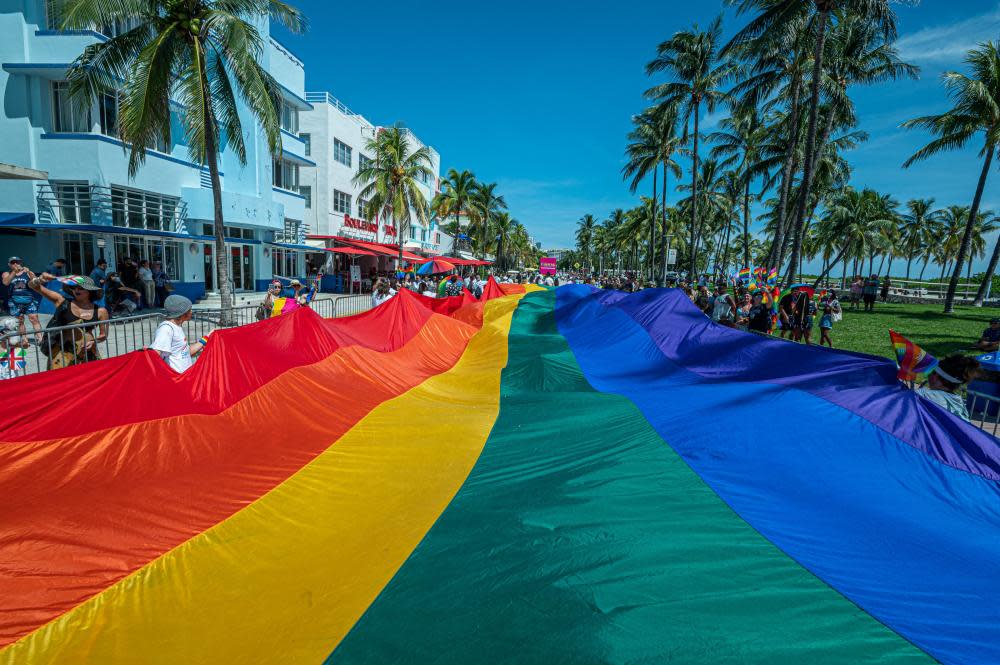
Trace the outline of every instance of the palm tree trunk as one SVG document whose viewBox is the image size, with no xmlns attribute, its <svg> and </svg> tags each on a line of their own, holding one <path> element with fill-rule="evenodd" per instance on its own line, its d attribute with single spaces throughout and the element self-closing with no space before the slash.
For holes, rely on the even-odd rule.
<svg viewBox="0 0 1000 665">
<path fill-rule="evenodd" d="M 830 10 L 825 2 L 819 8 L 811 86 L 810 113 L 806 139 L 803 177 L 800 186 L 801 190 L 795 220 L 795 230 L 789 274 L 797 264 L 801 249 L 803 227 L 805 223 L 807 206 L 810 197 L 813 175 L 813 162 L 816 145 L 820 99 L 820 87 L 823 70 L 823 60 L 826 36 L 826 30 Z"/>
<path fill-rule="evenodd" d="M 654 258 L 655 254 L 656 224 L 657 183 L 658 171 L 654 165 L 652 207 L 650 217 L 650 242 L 648 254 L 646 258 L 648 279 L 653 279 L 654 269 L 655 263 Z"/>
<path fill-rule="evenodd" d="M 697 181 L 699 162 L 699 156 L 698 152 L 699 142 L 698 138 L 699 128 L 700 99 L 696 96 L 694 100 L 694 110 L 693 119 L 694 123 L 692 165 L 692 193 L 691 206 L 692 210 L 691 229 L 691 252 L 689 281 L 697 271 L 698 222 L 697 210 L 698 204 L 698 194 Z"/>
<path fill-rule="evenodd" d="M 977 291 L 973 304 L 976 307 L 982 307 L 998 263 L 1000 260 L 1000 237 L 999 235 L 996 243 L 995 243 L 991 258 L 986 271 Z"/>
<path fill-rule="evenodd" d="M 880 265 L 878 270 L 878 274 L 882 275 L 882 270 L 884 266 L 886 257 L 885 255 L 881 255 L 880 260 Z"/>
<path fill-rule="evenodd" d="M 994 154 L 994 145 L 989 143 L 981 173 L 964 232 L 963 237 L 956 260 L 955 268 L 950 281 L 945 302 L 944 313 L 948 314 L 953 313 L 955 296 L 964 261 L 970 253 L 973 232 L 987 178 Z"/>
<path fill-rule="evenodd" d="M 666 280 L 666 242 L 665 242 L 667 230 L 666 211 L 666 196 L 668 177 L 666 164 L 664 160 L 663 167 L 663 176 L 661 192 L 661 234 L 663 239 L 664 249 L 664 255 L 662 275 L 658 283 L 659 286 L 665 286 Z"/>
<path fill-rule="evenodd" d="M 782 256 L 778 252 L 783 253 L 785 234 L 787 223 L 787 205 L 796 166 L 795 161 L 798 130 L 798 125 L 801 84 L 801 77 L 796 70 L 792 82 L 792 97 L 790 109 L 791 125 L 789 131 L 789 143 L 783 165 L 782 178 L 779 199 L 779 209 L 774 238 L 767 259 L 768 267 L 776 267 L 780 272 Z"/>
<path fill-rule="evenodd" d="M 923 280 L 924 273 L 929 263 L 930 257 L 929 255 L 924 257 L 924 262 L 918 277 L 918 282 Z"/>
<path fill-rule="evenodd" d="M 908 256 L 907 261 L 906 273 L 905 280 L 909 281 L 910 277 L 911 271 L 912 256 Z"/>
<path fill-rule="evenodd" d="M 744 267 L 750 267 L 749 229 L 749 223 L 750 211 L 749 207 L 750 189 L 750 179 L 747 177 L 744 190 L 743 223 L 743 243 L 744 247 L 743 258 L 743 263 Z"/>
<path fill-rule="evenodd" d="M 848 257 L 845 255 L 843 259 L 843 271 L 841 280 L 840 289 L 843 290 L 846 288 L 847 273 L 848 267 Z"/>
<path fill-rule="evenodd" d="M 829 265 L 825 266 L 820 274 L 813 284 L 813 289 L 816 289 L 826 276 L 831 269 L 839 262 L 842 257 L 844 257 L 847 251 L 848 245 L 845 245 L 840 251 L 835 259 L 829 263 Z M 845 267 L 846 265 L 846 257 L 845 259 Z"/>
<path fill-rule="evenodd" d="M 203 50 L 199 44 L 198 53 L 202 75 L 201 84 L 203 91 L 205 126 L 206 159 L 212 187 L 214 222 L 213 228 L 215 239 L 214 246 L 217 276 L 217 287 L 220 293 L 220 327 L 226 327 L 234 324 L 233 311 L 233 285 L 230 280 L 229 257 L 226 250 L 223 206 L 222 201 L 222 188 L 218 165 L 218 134 L 211 99 L 210 89 L 206 75 L 206 64 Z"/>
</svg>

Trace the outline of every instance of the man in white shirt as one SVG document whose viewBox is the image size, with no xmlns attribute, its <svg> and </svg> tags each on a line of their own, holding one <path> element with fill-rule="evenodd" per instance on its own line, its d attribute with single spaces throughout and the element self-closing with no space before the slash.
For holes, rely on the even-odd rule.
<svg viewBox="0 0 1000 665">
<path fill-rule="evenodd" d="M 191 319 L 192 315 L 192 304 L 189 299 L 180 295 L 174 294 L 167 297 L 164 303 L 165 319 L 156 329 L 154 339 L 149 348 L 157 352 L 175 372 L 182 373 L 193 365 L 193 357 L 202 351 L 207 343 L 207 336 L 194 343 L 188 344 L 182 324 Z"/>
</svg>

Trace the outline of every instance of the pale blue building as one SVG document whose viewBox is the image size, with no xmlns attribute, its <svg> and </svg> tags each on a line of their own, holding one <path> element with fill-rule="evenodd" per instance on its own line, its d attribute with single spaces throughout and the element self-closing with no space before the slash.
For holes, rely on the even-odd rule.
<svg viewBox="0 0 1000 665">
<path fill-rule="evenodd" d="M 66 102 L 65 78 L 68 67 L 87 44 L 113 36 L 122 26 L 94 26 L 93 30 L 61 31 L 47 0 L 0 0 L 0 85 L 3 107 L 0 117 L 0 162 L 45 172 L 48 180 L 0 180 L 0 256 L 20 255 L 37 271 L 59 256 L 67 259 L 69 273 L 88 274 L 103 254 L 112 268 L 126 256 L 161 261 L 179 292 L 195 299 L 217 289 L 213 237 L 213 205 L 208 172 L 189 160 L 182 130 L 175 116 L 170 144 L 148 151 L 146 162 L 134 179 L 128 178 L 128 156 L 117 136 L 117 98 L 109 95 L 88 109 L 77 109 Z M 272 276 L 305 277 L 305 252 L 316 250 L 305 245 L 304 198 L 299 192 L 299 167 L 314 166 L 299 135 L 299 113 L 312 108 L 304 96 L 304 63 L 269 36 L 262 64 L 282 84 L 282 156 L 273 161 L 262 132 L 245 108 L 241 114 L 246 135 L 247 163 L 243 167 L 229 150 L 223 152 L 220 165 L 232 281 L 237 291 L 260 291 Z M 266 18 L 258 27 L 262 35 L 270 34 Z"/>
</svg>

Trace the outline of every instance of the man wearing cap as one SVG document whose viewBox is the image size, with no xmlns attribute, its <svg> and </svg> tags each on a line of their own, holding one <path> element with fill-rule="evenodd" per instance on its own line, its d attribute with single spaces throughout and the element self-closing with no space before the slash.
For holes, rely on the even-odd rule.
<svg viewBox="0 0 1000 665">
<path fill-rule="evenodd" d="M 996 351 L 1000 345 L 1000 318 L 992 318 L 990 322 L 989 327 L 984 330 L 978 342 L 974 344 L 972 348 L 985 351 Z"/>
<path fill-rule="evenodd" d="M 189 344 L 182 324 L 190 320 L 192 316 L 192 302 L 186 297 L 176 294 L 172 294 L 166 298 L 163 305 L 165 319 L 156 329 L 153 341 L 149 348 L 159 353 L 169 367 L 178 373 L 182 373 L 192 366 L 194 356 L 201 352 L 207 344 L 207 336 L 200 338 L 197 342 Z"/>
<path fill-rule="evenodd" d="M 29 289 L 29 283 L 36 277 L 34 273 L 26 267 L 22 258 L 17 256 L 13 256 L 8 259 L 9 270 L 2 274 L 2 283 L 9 289 L 8 313 L 19 320 L 19 333 L 25 336 L 26 332 L 24 321 L 26 315 L 36 332 L 36 340 L 41 342 L 41 326 L 37 311 L 37 301 Z"/>
<path fill-rule="evenodd" d="M 293 292 L 293 298 L 298 304 L 303 306 L 307 304 L 308 300 L 308 294 L 305 290 L 305 286 L 297 279 L 292 279 L 289 285 Z"/>
</svg>

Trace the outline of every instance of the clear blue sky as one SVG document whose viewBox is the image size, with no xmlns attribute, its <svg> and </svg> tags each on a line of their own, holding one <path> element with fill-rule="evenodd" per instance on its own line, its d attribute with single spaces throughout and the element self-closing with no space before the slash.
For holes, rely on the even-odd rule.
<svg viewBox="0 0 1000 665">
<path fill-rule="evenodd" d="M 310 30 L 303 36 L 275 35 L 306 62 L 306 90 L 330 92 L 379 125 L 401 120 L 442 155 L 442 167 L 469 168 L 483 181 L 498 181 L 513 213 L 547 248 L 572 246 L 576 219 L 588 212 L 603 220 L 614 207 L 631 208 L 636 202 L 619 176 L 631 116 L 646 107 L 641 93 L 655 81 L 645 77 L 644 66 L 660 41 L 693 23 L 707 24 L 722 8 L 722 2 L 635 1 L 626 3 L 509 1 L 498 5 L 443 0 L 432 4 L 390 0 L 378 4 L 330 3 L 325 0 L 293 0 L 310 18 Z M 925 0 L 917 6 L 896 5 L 901 37 L 898 45 L 905 58 L 923 68 L 920 80 L 853 89 L 862 128 L 872 135 L 868 143 L 848 156 L 855 168 L 853 184 L 891 193 L 901 201 L 914 197 L 935 197 L 940 205 L 969 205 L 980 165 L 975 149 L 936 158 L 904 171 L 900 164 L 928 137 L 899 129 L 900 121 L 947 108 L 939 74 L 960 67 L 963 52 L 978 41 L 1000 38 L 1000 4 L 995 0 Z M 992 173 L 983 206 L 1000 211 L 1000 174 Z M 727 36 L 743 21 L 731 13 L 726 15 Z"/>
</svg>

